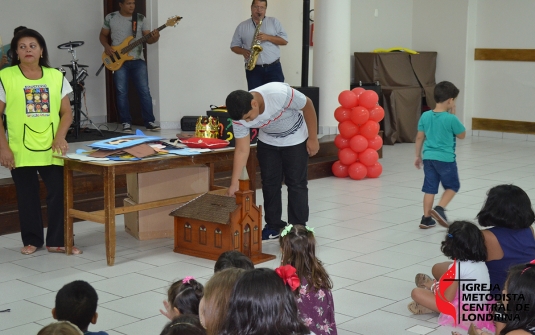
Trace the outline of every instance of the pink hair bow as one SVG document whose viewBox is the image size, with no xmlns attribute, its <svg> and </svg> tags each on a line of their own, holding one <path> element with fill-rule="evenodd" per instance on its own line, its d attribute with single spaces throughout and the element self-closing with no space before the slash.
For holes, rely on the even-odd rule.
<svg viewBox="0 0 535 335">
<path fill-rule="evenodd" d="M 183 284 L 189 284 L 190 282 L 190 280 L 194 280 L 196 279 L 192 276 L 188 276 L 186 277 L 182 280 Z"/>
</svg>

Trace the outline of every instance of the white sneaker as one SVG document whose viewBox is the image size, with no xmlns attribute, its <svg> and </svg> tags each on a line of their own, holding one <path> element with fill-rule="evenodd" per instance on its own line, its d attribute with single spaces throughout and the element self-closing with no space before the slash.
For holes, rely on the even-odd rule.
<svg viewBox="0 0 535 335">
<path fill-rule="evenodd" d="M 123 126 L 123 132 L 131 133 L 132 131 L 132 129 L 130 123 L 124 123 L 122 124 Z"/>
</svg>

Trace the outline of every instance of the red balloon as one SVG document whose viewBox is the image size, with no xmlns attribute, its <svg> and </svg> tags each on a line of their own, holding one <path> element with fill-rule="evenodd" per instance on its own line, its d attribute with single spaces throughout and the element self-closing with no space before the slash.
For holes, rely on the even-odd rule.
<svg viewBox="0 0 535 335">
<path fill-rule="evenodd" d="M 350 120 L 351 109 L 340 106 L 341 107 L 336 108 L 334 115 L 335 119 L 339 122 Z"/>
<path fill-rule="evenodd" d="M 339 94 L 338 99 L 339 103 L 344 107 L 347 108 L 351 108 L 355 107 L 358 103 L 358 98 L 356 94 L 349 90 L 344 90 Z"/>
<path fill-rule="evenodd" d="M 340 134 L 335 137 L 334 142 L 335 146 L 339 149 L 349 148 L 349 140 L 344 138 L 343 138 Z"/>
<path fill-rule="evenodd" d="M 351 164 L 348 169 L 348 171 L 350 178 L 356 180 L 360 180 L 364 178 L 367 174 L 367 167 L 364 165 L 358 162 Z"/>
<path fill-rule="evenodd" d="M 357 87 L 351 90 L 355 95 L 360 96 L 360 94 L 361 94 L 366 90 L 362 87 Z"/>
<path fill-rule="evenodd" d="M 369 113 L 367 109 L 361 106 L 358 106 L 351 109 L 350 117 L 352 122 L 358 125 L 361 125 L 368 121 L 369 117 Z"/>
<path fill-rule="evenodd" d="M 346 148 L 341 150 L 338 154 L 339 160 L 341 164 L 346 165 L 348 166 L 357 161 L 358 155 L 354 151 L 349 148 Z"/>
<path fill-rule="evenodd" d="M 377 134 L 378 134 L 380 127 L 378 123 L 376 121 L 368 120 L 367 122 L 360 126 L 360 134 L 362 135 L 369 140 L 374 139 Z M 345 121 L 348 122 L 350 121 Z"/>
<path fill-rule="evenodd" d="M 348 166 L 341 164 L 341 162 L 340 161 L 336 161 L 332 166 L 332 171 L 334 175 L 335 176 L 339 178 L 344 178 L 348 176 L 349 175 L 348 170 Z"/>
<path fill-rule="evenodd" d="M 384 118 L 384 110 L 381 106 L 377 105 L 369 111 L 369 119 L 374 121 L 379 122 Z"/>
<path fill-rule="evenodd" d="M 338 127 L 340 134 L 343 138 L 349 139 L 351 138 L 358 133 L 359 129 L 359 127 L 351 121 L 345 121 L 341 123 L 339 123 Z"/>
<path fill-rule="evenodd" d="M 366 176 L 370 178 L 376 178 L 380 176 L 382 172 L 382 165 L 378 162 L 371 166 L 368 166 L 367 168 L 367 172 Z"/>
<path fill-rule="evenodd" d="M 368 147 L 374 150 L 378 150 L 382 147 L 383 143 L 383 142 L 382 138 L 378 135 L 376 135 L 373 139 L 369 140 L 368 141 Z M 335 145 L 336 143 L 336 137 L 335 139 Z"/>
<path fill-rule="evenodd" d="M 376 92 L 372 90 L 367 90 L 359 95 L 358 100 L 359 105 L 364 107 L 368 109 L 372 109 L 373 108 L 377 105 L 379 97 L 378 96 Z"/>
<path fill-rule="evenodd" d="M 369 148 L 367 148 L 362 152 L 358 154 L 358 161 L 367 166 L 372 166 L 376 163 L 377 163 L 379 156 L 376 150 Z"/>
<path fill-rule="evenodd" d="M 356 135 L 350 139 L 349 142 L 349 146 L 353 151 L 358 153 L 363 151 L 368 148 L 368 140 L 364 137 L 361 135 Z M 336 142 L 336 137 L 335 140 Z"/>
</svg>

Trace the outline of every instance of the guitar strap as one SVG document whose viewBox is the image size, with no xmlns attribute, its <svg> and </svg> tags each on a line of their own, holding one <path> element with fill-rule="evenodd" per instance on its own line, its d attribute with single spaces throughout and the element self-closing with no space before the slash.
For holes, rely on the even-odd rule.
<svg viewBox="0 0 535 335">
<path fill-rule="evenodd" d="M 134 38 L 136 37 L 137 33 L 137 21 L 138 15 L 135 11 L 132 16 L 132 33 Z"/>
</svg>

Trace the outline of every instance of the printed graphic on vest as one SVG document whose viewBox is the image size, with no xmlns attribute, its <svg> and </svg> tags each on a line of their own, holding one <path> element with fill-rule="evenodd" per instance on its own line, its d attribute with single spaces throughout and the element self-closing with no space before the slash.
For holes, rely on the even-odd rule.
<svg viewBox="0 0 535 335">
<path fill-rule="evenodd" d="M 49 89 L 47 85 L 34 85 L 30 86 L 25 86 L 24 90 L 26 101 L 26 115 L 29 117 L 34 117 L 49 116 L 50 114 L 49 109 L 50 105 L 49 96 Z"/>
<path fill-rule="evenodd" d="M 479 283 L 475 278 L 464 278 L 460 275 L 462 262 L 455 260 L 453 264 L 447 272 L 439 279 L 434 288 L 436 306 L 440 312 L 451 317 L 453 322 L 453 327 L 462 324 L 467 326 L 473 323 L 479 328 L 486 327 L 491 327 L 494 321 L 506 322 L 513 320 L 519 320 L 519 311 L 528 311 L 532 307 L 527 304 L 523 295 L 515 294 L 511 294 L 502 290 L 498 284 Z M 445 297 L 446 290 L 455 282 L 457 282 L 457 288 L 454 299 L 450 301 Z"/>
</svg>

